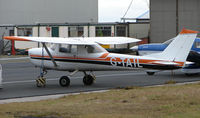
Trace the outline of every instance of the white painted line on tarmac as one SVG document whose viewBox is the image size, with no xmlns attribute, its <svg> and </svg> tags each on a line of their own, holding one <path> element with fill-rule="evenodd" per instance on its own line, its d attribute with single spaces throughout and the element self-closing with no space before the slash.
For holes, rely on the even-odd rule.
<svg viewBox="0 0 200 118">
<path fill-rule="evenodd" d="M 143 86 L 146 87 L 156 87 L 169 86 L 177 86 L 182 85 L 193 84 L 200 83 L 200 81 L 194 81 L 192 82 L 185 82 L 181 83 L 169 84 L 156 85 L 148 86 Z"/>
<path fill-rule="evenodd" d="M 18 102 L 31 102 L 44 100 L 53 99 L 57 99 L 65 96 L 76 95 L 83 94 L 96 93 L 100 93 L 110 91 L 108 90 L 101 90 L 97 91 L 84 92 L 76 93 L 62 94 L 54 95 L 40 96 L 31 97 L 17 98 L 12 99 L 0 100 L 0 104 L 4 104 Z"/>
<path fill-rule="evenodd" d="M 26 83 L 35 82 L 37 80 L 25 80 L 23 81 L 13 81 L 7 82 L 3 82 L 3 85 L 8 84 L 13 84 L 22 83 Z"/>
<path fill-rule="evenodd" d="M 76 93 L 60 94 L 55 95 L 39 96 L 32 97 L 16 98 L 10 99 L 0 100 L 0 104 L 14 103 L 18 102 L 16 103 L 23 102 L 32 102 L 39 101 L 43 100 L 56 99 L 67 96 L 74 95 L 84 94 L 95 93 L 101 93 L 111 91 L 109 90 L 101 90 L 97 91 L 83 92 Z M 154 87 L 169 86 L 174 86 L 181 85 L 192 84 L 199 83 L 200 81 L 197 81 L 193 82 L 188 82 L 173 84 L 156 85 L 150 86 L 144 86 L 147 87 Z"/>
<path fill-rule="evenodd" d="M 98 77 L 104 77 L 115 76 L 119 76 L 132 75 L 139 75 L 144 74 L 144 72 L 136 73 L 133 71 L 133 73 L 127 73 L 115 74 L 101 75 L 95 76 Z"/>
<path fill-rule="evenodd" d="M 105 77 L 118 76 L 133 75 L 140 75 L 145 73 L 139 72 L 141 73 L 136 73 L 132 72 L 134 73 L 128 73 L 118 74 L 114 74 L 100 75 L 95 76 L 98 77 Z M 25 80 L 21 81 L 15 81 L 3 82 L 3 85 L 8 84 L 15 84 L 24 83 L 28 83 L 35 82 L 35 80 Z M 54 81 L 59 79 L 57 78 L 49 78 L 51 79 L 47 79 L 47 81 Z M 71 77 L 71 79 L 79 79 L 84 77 L 80 76 L 78 77 Z"/>
<path fill-rule="evenodd" d="M 29 59 L 29 57 L 19 57 L 15 58 L 0 58 L 0 61 L 9 60 L 18 60 L 25 59 Z"/>
</svg>

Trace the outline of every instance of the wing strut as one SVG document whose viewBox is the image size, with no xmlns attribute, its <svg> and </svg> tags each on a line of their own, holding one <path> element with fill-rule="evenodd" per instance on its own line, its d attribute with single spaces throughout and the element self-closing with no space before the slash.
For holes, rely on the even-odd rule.
<svg viewBox="0 0 200 118">
<path fill-rule="evenodd" d="M 56 67 L 58 66 L 53 57 L 49 51 L 45 43 L 43 42 L 42 44 L 49 56 L 50 57 L 52 62 L 53 62 L 55 68 Z"/>
</svg>

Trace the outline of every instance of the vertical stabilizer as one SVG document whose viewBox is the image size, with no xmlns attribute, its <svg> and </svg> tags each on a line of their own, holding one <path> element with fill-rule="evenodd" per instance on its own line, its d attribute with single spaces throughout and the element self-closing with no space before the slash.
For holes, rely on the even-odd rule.
<svg viewBox="0 0 200 118">
<path fill-rule="evenodd" d="M 165 60 L 174 61 L 185 62 L 190 50 L 197 35 L 198 31 L 189 30 L 185 29 L 183 29 L 174 39 L 162 53 L 160 53 L 149 55 L 148 56 L 152 57 L 161 58 Z"/>
</svg>

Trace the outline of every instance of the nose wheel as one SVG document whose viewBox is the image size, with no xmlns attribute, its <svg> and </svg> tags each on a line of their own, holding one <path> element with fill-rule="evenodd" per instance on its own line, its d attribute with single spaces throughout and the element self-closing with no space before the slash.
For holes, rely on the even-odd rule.
<svg viewBox="0 0 200 118">
<path fill-rule="evenodd" d="M 40 76 L 38 76 L 38 78 L 36 80 L 36 86 L 39 87 L 46 87 L 46 78 L 43 76 L 47 74 L 47 71 L 44 69 L 42 69 L 42 73 L 41 71 Z"/>
<path fill-rule="evenodd" d="M 93 84 L 95 80 L 95 76 L 94 75 L 86 74 L 84 71 L 85 76 L 83 77 L 83 81 L 84 85 L 88 85 L 86 86 L 91 85 Z"/>
</svg>

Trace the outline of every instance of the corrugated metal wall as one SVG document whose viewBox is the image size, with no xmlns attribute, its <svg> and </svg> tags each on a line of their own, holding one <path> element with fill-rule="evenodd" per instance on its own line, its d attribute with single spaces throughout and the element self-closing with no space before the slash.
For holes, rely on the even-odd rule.
<svg viewBox="0 0 200 118">
<path fill-rule="evenodd" d="M 150 0 L 150 25 L 150 42 L 154 43 L 157 42 L 163 42 L 167 40 L 176 36 L 177 32 L 180 32 L 182 28 L 186 28 L 200 31 L 200 14 L 199 10 L 200 2 L 199 0 Z"/>
<path fill-rule="evenodd" d="M 140 39 L 143 38 L 148 38 L 149 37 L 149 33 L 150 25 L 148 23 L 144 24 L 146 23 L 141 24 L 143 23 L 139 24 L 130 24 L 129 27 L 129 36 L 132 37 Z"/>
<path fill-rule="evenodd" d="M 91 22 L 98 22 L 98 0 L 0 0 L 0 24 L 25 24 L 46 23 L 63 23 L 67 22 L 70 23 Z"/>
</svg>

